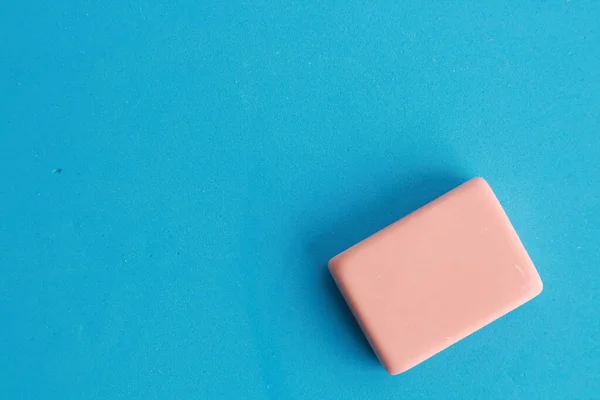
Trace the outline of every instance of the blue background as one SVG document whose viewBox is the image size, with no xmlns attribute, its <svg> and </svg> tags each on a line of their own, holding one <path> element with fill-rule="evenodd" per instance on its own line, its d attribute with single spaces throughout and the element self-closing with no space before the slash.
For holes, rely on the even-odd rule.
<svg viewBox="0 0 600 400">
<path fill-rule="evenodd" d="M 600 53 L 599 1 L 491 1 L 489 5 L 444 1 L 271 2 L 97 1 L 3 2 L 0 13 L 0 399 L 600 399 Z M 401 376 L 389 377 L 373 355 L 326 270 L 326 261 L 333 255 L 471 177 L 483 175 L 495 189 L 538 268 L 546 287 L 539 298 Z"/>
</svg>

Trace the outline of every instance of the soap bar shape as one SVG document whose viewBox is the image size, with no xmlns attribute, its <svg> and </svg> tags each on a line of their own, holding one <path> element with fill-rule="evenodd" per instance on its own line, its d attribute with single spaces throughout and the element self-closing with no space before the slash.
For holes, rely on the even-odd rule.
<svg viewBox="0 0 600 400">
<path fill-rule="evenodd" d="M 542 282 L 531 260 L 496 196 L 483 178 L 474 178 L 334 257 L 328 263 L 332 275 L 378 358 L 389 373 L 395 375 L 406 371 L 537 296 L 542 290 Z"/>
</svg>

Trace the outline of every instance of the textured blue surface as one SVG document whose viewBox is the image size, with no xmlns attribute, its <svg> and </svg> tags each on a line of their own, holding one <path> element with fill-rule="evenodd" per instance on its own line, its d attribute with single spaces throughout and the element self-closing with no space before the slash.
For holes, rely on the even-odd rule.
<svg viewBox="0 0 600 400">
<path fill-rule="evenodd" d="M 213 2 L 171 1 L 4 2 L 0 14 L 0 399 L 600 399 L 600 50 L 599 1 L 492 1 L 487 3 L 363 1 L 351 3 L 263 1 Z M 539 298 L 403 375 L 391 377 L 379 366 L 327 273 L 326 262 L 333 255 L 476 174 L 486 177 L 499 196 L 544 280 L 545 290 Z"/>
</svg>

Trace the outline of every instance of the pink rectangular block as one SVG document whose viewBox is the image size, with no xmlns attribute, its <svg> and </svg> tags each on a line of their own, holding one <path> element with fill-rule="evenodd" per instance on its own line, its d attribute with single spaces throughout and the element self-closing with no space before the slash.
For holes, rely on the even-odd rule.
<svg viewBox="0 0 600 400">
<path fill-rule="evenodd" d="M 331 273 L 381 362 L 390 374 L 398 374 L 411 368 L 528 301 L 542 292 L 542 282 L 531 260 L 491 188 L 482 178 L 475 178 L 368 238 L 333 258 L 329 263 Z"/>
</svg>

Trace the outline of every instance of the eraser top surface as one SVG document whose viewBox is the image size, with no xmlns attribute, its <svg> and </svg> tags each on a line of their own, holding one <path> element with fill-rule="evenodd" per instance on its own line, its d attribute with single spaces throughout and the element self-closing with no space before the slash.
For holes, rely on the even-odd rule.
<svg viewBox="0 0 600 400">
<path fill-rule="evenodd" d="M 542 291 L 542 282 L 532 262 L 490 186 L 481 178 L 475 178 L 442 196 L 333 258 L 329 263 L 330 270 L 380 360 L 390 374 L 398 374 L 414 366 L 533 298 Z"/>
</svg>

